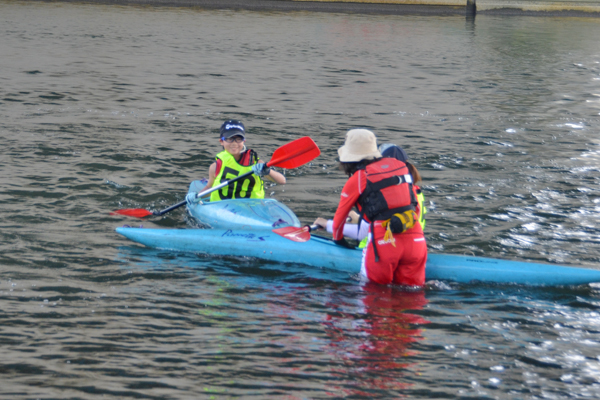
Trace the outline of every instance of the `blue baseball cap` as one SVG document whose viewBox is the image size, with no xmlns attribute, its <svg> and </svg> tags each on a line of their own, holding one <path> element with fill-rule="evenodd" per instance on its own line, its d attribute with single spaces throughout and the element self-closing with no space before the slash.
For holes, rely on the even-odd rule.
<svg viewBox="0 0 600 400">
<path fill-rule="evenodd" d="M 242 136 L 245 140 L 245 128 L 242 122 L 235 120 L 227 120 L 221 125 L 220 130 L 220 138 L 225 139 L 234 136 Z"/>
<path fill-rule="evenodd" d="M 405 150 L 398 146 L 393 144 L 387 143 L 388 144 L 383 144 L 379 146 L 379 150 L 383 157 L 394 158 L 398 160 L 406 163 L 408 159 L 407 152 L 406 154 Z"/>
</svg>

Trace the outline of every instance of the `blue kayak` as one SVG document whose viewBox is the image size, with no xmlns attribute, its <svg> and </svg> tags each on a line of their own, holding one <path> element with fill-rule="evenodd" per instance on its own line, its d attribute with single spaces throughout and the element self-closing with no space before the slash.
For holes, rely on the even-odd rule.
<svg viewBox="0 0 600 400">
<path fill-rule="evenodd" d="M 236 199 L 234 200 L 224 200 L 216 202 L 211 202 L 207 200 L 198 203 L 188 207 L 189 214 L 197 220 L 204 226 L 208 228 L 265 229 L 273 229 L 291 226 L 300 227 L 300 222 L 294 213 L 288 207 L 274 199 Z M 191 182 L 188 192 L 200 192 L 204 190 L 207 182 L 205 179 Z"/>
<path fill-rule="evenodd" d="M 287 227 L 300 227 L 300 221 L 289 208 L 274 199 L 238 199 L 215 202 L 204 201 L 187 208 L 188 212 L 202 224 L 213 229 L 165 229 L 117 228 L 117 232 L 135 242 L 154 248 L 185 252 L 258 258 L 283 263 L 306 264 L 314 267 L 325 268 L 356 274 L 360 269 L 362 251 L 349 249 L 334 244 L 331 240 L 313 235 L 307 242 L 298 242 L 277 234 L 272 230 Z M 579 285 L 600 281 L 600 270 L 458 255 L 428 254 L 426 273 L 427 280 L 444 280 L 465 283 L 474 281 L 554 286 L 559 285 Z M 206 180 L 192 182 L 188 192 L 201 192 L 206 184 Z"/>
<path fill-rule="evenodd" d="M 298 242 L 287 239 L 267 229 L 248 229 L 226 228 L 204 229 L 162 229 L 128 228 L 123 227 L 115 231 L 133 241 L 149 247 L 173 251 L 258 258 L 283 263 L 306 264 L 314 267 L 334 269 L 354 274 L 359 273 L 362 252 L 335 245 L 331 240 L 313 235 L 308 242 Z M 555 286 L 560 285 L 577 285 L 595 282 L 600 282 L 600 270 L 486 258 L 469 256 L 438 254 L 429 254 L 426 269 L 426 280 L 439 280 L 465 283 L 476 281 L 495 283 L 513 283 L 517 284 Z"/>
</svg>

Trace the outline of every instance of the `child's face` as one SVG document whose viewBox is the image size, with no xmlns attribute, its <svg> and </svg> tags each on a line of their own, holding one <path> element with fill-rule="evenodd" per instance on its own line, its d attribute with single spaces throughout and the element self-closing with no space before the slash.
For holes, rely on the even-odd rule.
<svg viewBox="0 0 600 400">
<path fill-rule="evenodd" d="M 240 136 L 234 136 L 223 140 L 222 138 L 219 143 L 223 146 L 226 151 L 235 157 L 236 156 L 240 155 L 244 148 L 244 139 Z"/>
</svg>

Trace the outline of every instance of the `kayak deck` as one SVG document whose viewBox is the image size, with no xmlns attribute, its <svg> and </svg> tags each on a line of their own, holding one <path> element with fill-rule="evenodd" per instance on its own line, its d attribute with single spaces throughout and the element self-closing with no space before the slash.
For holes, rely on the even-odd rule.
<svg viewBox="0 0 600 400">
<path fill-rule="evenodd" d="M 236 199 L 232 200 L 222 200 L 217 202 L 203 201 L 188 207 L 188 213 L 206 227 L 213 228 L 274 229 L 291 226 L 296 227 L 300 227 L 300 222 L 294 213 L 285 205 L 274 199 Z M 200 192 L 205 189 L 207 181 L 205 179 L 191 182 L 188 192 Z"/>
</svg>

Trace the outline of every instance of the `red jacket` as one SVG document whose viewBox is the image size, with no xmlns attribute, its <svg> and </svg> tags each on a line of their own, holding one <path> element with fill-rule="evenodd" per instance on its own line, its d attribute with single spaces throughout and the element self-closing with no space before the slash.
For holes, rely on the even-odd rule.
<svg viewBox="0 0 600 400">
<path fill-rule="evenodd" d="M 348 214 L 353 207 L 357 205 L 360 211 L 361 207 L 358 202 L 359 198 L 366 188 L 367 182 L 367 174 L 364 169 L 360 169 L 350 177 L 344 186 L 340 198 L 340 202 L 336 211 L 333 222 L 333 240 L 341 240 L 343 237 L 343 230 Z M 417 233 L 422 234 L 423 232 L 420 224 L 418 223 L 404 233 Z M 370 223 L 370 222 L 366 216 L 362 217 Z M 380 162 L 385 162 L 383 158 Z M 415 187 L 413 185 L 413 191 L 415 191 Z M 394 159 L 392 159 L 396 162 L 400 162 Z"/>
</svg>

